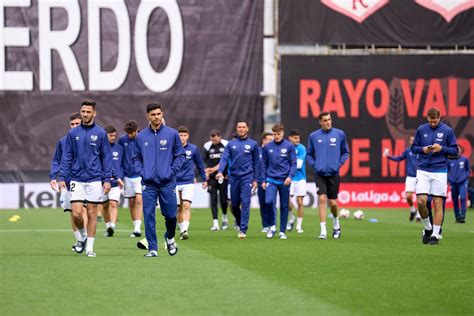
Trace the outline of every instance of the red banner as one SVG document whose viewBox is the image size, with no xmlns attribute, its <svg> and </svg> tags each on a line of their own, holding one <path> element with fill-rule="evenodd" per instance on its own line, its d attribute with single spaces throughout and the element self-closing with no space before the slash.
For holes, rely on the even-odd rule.
<svg viewBox="0 0 474 316">
<path fill-rule="evenodd" d="M 339 206 L 341 207 L 405 207 L 408 205 L 405 197 L 405 183 L 341 183 L 338 198 Z M 447 207 L 452 207 L 451 191 L 448 187 L 447 203 Z"/>
</svg>

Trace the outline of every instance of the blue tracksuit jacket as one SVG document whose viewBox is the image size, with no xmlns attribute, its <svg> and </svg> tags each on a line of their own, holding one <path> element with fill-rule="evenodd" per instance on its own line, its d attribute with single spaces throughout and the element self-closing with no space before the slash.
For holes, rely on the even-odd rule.
<svg viewBox="0 0 474 316">
<path fill-rule="evenodd" d="M 177 183 L 178 185 L 194 183 L 194 176 L 195 176 L 194 172 L 195 168 L 197 168 L 203 181 L 206 181 L 206 176 L 205 174 L 204 165 L 199 152 L 196 145 L 188 143 L 184 146 L 185 156 L 185 160 L 182 166 L 179 170 L 176 177 Z"/>
<path fill-rule="evenodd" d="M 65 180 L 69 175 L 71 181 L 88 182 L 100 181 L 109 182 L 113 172 L 112 167 L 112 161 L 110 147 L 106 132 L 101 126 L 94 123 L 92 125 L 86 126 L 82 124 L 70 130 L 67 135 L 60 166 L 58 180 Z"/>
<path fill-rule="evenodd" d="M 302 166 L 301 168 L 297 168 L 296 172 L 292 179 L 293 181 L 306 180 L 306 156 L 307 154 L 305 145 L 299 144 L 295 146 L 297 162 L 297 164 L 300 159 L 302 162 Z"/>
<path fill-rule="evenodd" d="M 413 153 L 418 154 L 417 165 L 417 169 L 429 172 L 447 172 L 447 156 L 457 156 L 458 150 L 456 142 L 456 138 L 452 129 L 444 123 L 440 123 L 434 130 L 427 122 L 419 127 L 416 132 L 414 142 L 411 147 Z M 442 146 L 442 150 L 437 153 L 431 153 L 425 154 L 423 151 L 423 147 L 435 144 L 433 143 L 437 143 Z"/>
<path fill-rule="evenodd" d="M 61 160 L 67 136 L 63 136 L 58 142 L 56 146 L 55 151 L 53 158 L 51 162 L 51 166 L 49 176 L 50 180 L 54 180 L 58 178 Z M 65 179 L 67 190 L 69 190 L 70 182 L 70 176 Z"/>
<path fill-rule="evenodd" d="M 340 167 L 345 163 L 349 156 L 349 151 L 346 139 L 345 133 L 341 130 L 332 127 L 330 130 L 326 131 L 320 129 L 311 133 L 308 142 L 307 162 L 315 171 L 318 175 L 325 176 L 331 176 L 338 175 Z"/>
<path fill-rule="evenodd" d="M 135 178 L 139 176 L 134 167 L 132 159 L 133 159 L 133 153 L 135 146 L 135 141 L 137 141 L 133 138 L 128 137 L 128 135 L 124 135 L 119 138 L 118 143 L 118 144 L 122 146 L 124 151 L 123 164 L 123 172 L 125 177 L 130 178 Z"/>
<path fill-rule="evenodd" d="M 451 184 L 457 184 L 464 183 L 468 178 L 470 174 L 470 164 L 468 159 L 463 156 L 458 157 L 460 158 L 454 159 L 448 159 L 448 182 Z"/>
<path fill-rule="evenodd" d="M 245 178 L 249 177 L 253 181 L 257 181 L 260 172 L 259 148 L 257 143 L 255 140 L 248 138 L 236 138 L 238 139 L 231 140 L 225 148 L 224 152 L 220 160 L 218 172 L 221 174 L 228 164 L 229 172 L 229 176 L 234 179 L 239 178 Z"/>
<path fill-rule="evenodd" d="M 296 153 L 295 146 L 289 141 L 285 139 L 278 143 L 273 141 L 264 146 L 262 152 L 263 172 L 264 172 L 266 181 L 280 184 L 284 182 L 287 177 L 291 178 L 295 175 L 296 169 Z"/>
<path fill-rule="evenodd" d="M 176 176 L 183 164 L 185 159 L 185 154 L 178 133 L 175 129 L 162 125 L 157 131 L 149 127 L 143 130 L 137 135 L 135 145 L 133 160 L 134 165 L 137 172 L 142 178 L 142 183 L 147 184 L 164 185 L 176 180 Z"/>
<path fill-rule="evenodd" d="M 110 144 L 111 151 L 112 157 L 112 164 L 114 171 L 114 178 L 111 182 L 111 186 L 114 187 L 118 186 L 117 178 L 118 179 L 123 179 L 124 175 L 123 170 L 123 163 L 124 151 L 123 147 L 119 144 Z"/>
<path fill-rule="evenodd" d="M 405 149 L 405 151 L 399 156 L 387 156 L 388 159 L 391 160 L 399 162 L 404 160 L 408 161 L 406 163 L 406 175 L 410 177 L 416 177 L 417 163 L 417 155 L 415 154 L 411 151 L 411 147 L 409 147 Z"/>
</svg>

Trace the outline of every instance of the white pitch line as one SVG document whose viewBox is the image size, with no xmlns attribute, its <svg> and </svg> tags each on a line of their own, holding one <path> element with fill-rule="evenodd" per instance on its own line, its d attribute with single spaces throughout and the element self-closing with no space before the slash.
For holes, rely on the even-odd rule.
<svg viewBox="0 0 474 316">
<path fill-rule="evenodd" d="M 15 233 L 20 232 L 46 232 L 44 233 L 53 232 L 72 232 L 72 230 L 70 229 L 4 229 L 0 229 L 0 233 L 4 233 L 13 232 Z M 113 231 L 118 232 L 127 232 L 131 230 L 118 230 L 116 229 Z M 102 230 L 97 230 L 100 231 Z"/>
</svg>

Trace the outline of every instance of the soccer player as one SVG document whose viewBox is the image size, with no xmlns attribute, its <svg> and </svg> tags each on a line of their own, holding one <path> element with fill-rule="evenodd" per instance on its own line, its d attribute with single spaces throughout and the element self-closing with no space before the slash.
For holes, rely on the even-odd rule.
<svg viewBox="0 0 474 316">
<path fill-rule="evenodd" d="M 423 234 L 422 240 L 424 244 L 428 244 L 435 245 L 439 243 L 439 235 L 443 217 L 442 208 L 443 199 L 446 195 L 447 189 L 447 162 L 448 156 L 456 156 L 458 152 L 455 135 L 452 129 L 445 124 L 440 122 L 440 112 L 438 108 L 433 107 L 427 111 L 427 123 L 420 125 L 416 132 L 414 141 L 411 148 L 413 153 L 418 154 L 417 165 L 417 172 L 416 176 L 417 180 L 416 189 L 418 210 L 420 214 L 425 227 Z M 429 220 L 428 211 L 426 206 L 427 200 L 429 194 L 433 195 L 434 211 L 433 226 Z"/>
<path fill-rule="evenodd" d="M 296 229 L 297 233 L 303 233 L 302 225 L 304 212 L 303 199 L 306 194 L 306 147 L 300 143 L 300 138 L 301 134 L 298 130 L 294 129 L 289 131 L 289 141 L 292 142 L 295 147 L 297 160 L 297 169 L 295 175 L 293 176 L 290 188 L 290 197 L 292 198 L 296 195 L 297 213 L 297 218 L 293 213 L 291 209 L 291 198 L 290 201 L 290 208 L 289 212 L 290 216 L 289 221 L 287 226 L 287 230 L 290 231 L 293 229 L 295 218 L 297 222 Z"/>
<path fill-rule="evenodd" d="M 259 177 L 257 180 L 258 188 L 257 193 L 260 207 L 260 211 L 262 223 L 262 232 L 267 233 L 270 228 L 269 218 L 268 214 L 270 213 L 266 211 L 265 196 L 265 189 L 261 186 L 265 181 L 265 176 L 262 168 L 260 168 Z M 264 146 L 274 140 L 272 133 L 268 132 L 263 132 L 261 136 L 261 145 L 259 148 L 259 152 L 260 166 L 262 166 L 262 162 L 263 156 L 262 151 Z M 272 209 L 276 219 L 276 206 L 273 204 Z"/>
<path fill-rule="evenodd" d="M 263 147 L 262 167 L 265 177 L 265 181 L 261 186 L 266 190 L 265 197 L 266 210 L 269 217 L 269 221 L 270 227 L 265 237 L 272 239 L 276 231 L 276 220 L 273 211 L 274 204 L 275 206 L 277 191 L 280 197 L 280 224 L 279 239 L 288 239 L 285 233 L 288 217 L 288 209 L 291 183 L 296 171 L 296 153 L 294 145 L 289 141 L 284 138 L 284 128 L 283 124 L 277 123 L 272 128 L 274 140 Z"/>
<path fill-rule="evenodd" d="M 136 171 L 132 161 L 136 138 L 138 131 L 137 121 L 131 120 L 125 123 L 124 128 L 126 135 L 121 136 L 119 139 L 118 144 L 122 146 L 124 150 L 123 166 L 124 176 L 124 197 L 128 199 L 129 203 L 131 217 L 133 225 L 133 231 L 130 235 L 130 237 L 141 237 L 141 230 L 143 206 L 142 195 L 141 178 Z"/>
<path fill-rule="evenodd" d="M 410 207 L 410 212 L 409 221 L 413 221 L 416 218 L 421 221 L 421 217 L 417 213 L 414 203 L 413 199 L 415 191 L 416 185 L 416 177 L 417 159 L 417 155 L 411 151 L 411 146 L 414 140 L 414 136 L 410 136 L 409 141 L 409 147 L 405 149 L 403 153 L 399 156 L 392 156 L 388 154 L 388 149 L 385 150 L 383 154 L 387 159 L 398 162 L 406 160 L 406 175 L 405 188 L 406 198 L 407 202 Z"/>
<path fill-rule="evenodd" d="M 245 239 L 247 230 L 250 213 L 250 206 L 251 192 L 257 189 L 257 180 L 260 167 L 258 145 L 256 141 L 248 137 L 249 127 L 247 121 L 239 121 L 236 128 L 238 136 L 236 139 L 231 140 L 225 148 L 224 153 L 219 163 L 218 173 L 215 178 L 219 179 L 224 179 L 223 172 L 228 165 L 229 169 L 229 179 L 231 191 L 231 201 L 233 213 L 236 218 L 236 222 L 239 227 L 238 239 Z"/>
<path fill-rule="evenodd" d="M 122 146 L 115 143 L 117 136 L 116 128 L 110 125 L 105 127 L 111 150 L 112 164 L 114 171 L 114 177 L 111 181 L 111 188 L 108 194 L 104 194 L 103 199 L 103 204 L 98 206 L 98 208 L 102 207 L 106 230 L 105 237 L 111 237 L 114 235 L 118 213 L 118 205 L 120 201 L 121 190 L 120 189 L 123 185 L 123 159 L 124 151 Z"/>
<path fill-rule="evenodd" d="M 159 200 L 161 212 L 165 219 L 166 231 L 164 235 L 166 248 L 170 256 L 176 255 L 178 251 L 178 247 L 174 239 L 177 221 L 176 176 L 185 161 L 185 153 L 178 134 L 176 130 L 162 124 L 162 120 L 164 112 L 162 105 L 155 103 L 151 103 L 146 106 L 147 118 L 150 124 L 149 127 L 141 131 L 136 137 L 133 161 L 136 170 L 142 179 L 142 183 L 145 187 L 143 194 L 143 206 L 145 222 L 145 233 L 149 252 L 144 256 L 149 257 L 156 257 L 158 249 L 156 230 L 156 208 L 157 200 Z"/>
<path fill-rule="evenodd" d="M 67 136 L 67 135 L 61 138 L 58 142 L 56 146 L 55 153 L 51 162 L 51 167 L 49 175 L 50 179 L 50 185 L 53 190 L 61 193 L 60 198 L 60 202 L 64 212 L 70 212 L 71 216 L 71 224 L 76 243 L 72 247 L 73 252 L 81 239 L 81 235 L 77 227 L 74 222 L 71 209 L 71 205 L 70 200 L 71 196 L 70 187 L 70 180 L 68 177 L 65 182 L 67 190 L 63 190 L 59 191 L 57 180 L 58 175 L 61 161 Z M 69 116 L 69 125 L 71 129 L 81 124 L 81 115 L 77 112 L 73 113 Z M 84 207 L 82 215 L 84 221 L 87 227 L 87 211 Z"/>
<path fill-rule="evenodd" d="M 339 170 L 349 157 L 349 151 L 345 134 L 342 130 L 338 129 L 332 127 L 332 119 L 329 112 L 321 112 L 319 115 L 319 123 L 321 128 L 311 133 L 308 142 L 307 162 L 315 170 L 315 175 L 316 185 L 318 189 L 318 202 L 321 232 L 318 239 L 327 239 L 326 218 L 326 213 L 328 198 L 331 212 L 333 216 L 333 239 L 339 239 L 341 235 L 341 230 L 338 215 L 338 210 L 337 199 L 339 188 Z"/>
<path fill-rule="evenodd" d="M 178 129 L 178 134 L 185 152 L 185 161 L 179 170 L 176 176 L 177 187 L 176 188 L 176 196 L 179 206 L 177 216 L 178 225 L 180 230 L 180 239 L 185 240 L 189 238 L 189 228 L 191 216 L 191 204 L 193 200 L 194 192 L 194 179 L 195 181 L 194 172 L 196 168 L 198 170 L 202 179 L 202 188 L 207 189 L 206 175 L 201 157 L 196 145 L 188 142 L 189 138 L 189 130 L 184 126 L 180 126 Z"/>
<path fill-rule="evenodd" d="M 458 146 L 459 153 L 459 157 L 455 159 L 448 160 L 448 181 L 451 187 L 452 198 L 454 207 L 455 221 L 457 223 L 465 223 L 466 211 L 467 192 L 468 180 L 470 173 L 470 165 L 469 160 L 464 156 L 460 156 L 464 149 L 460 146 Z"/>
<path fill-rule="evenodd" d="M 97 218 L 97 204 L 102 203 L 102 195 L 108 193 L 111 187 L 110 183 L 113 172 L 111 155 L 109 143 L 105 130 L 100 126 L 95 124 L 94 120 L 97 114 L 95 101 L 87 100 L 82 102 L 80 112 L 82 120 L 80 125 L 70 130 L 67 136 L 63 155 L 61 161 L 58 179 L 60 189 L 66 188 L 65 179 L 70 176 L 71 181 L 70 184 L 72 213 L 75 225 L 78 227 L 81 235 L 78 245 L 75 246 L 75 252 L 82 253 L 85 249 L 87 257 L 97 257 L 93 249 L 96 232 Z M 84 200 L 87 202 L 87 213 L 88 217 L 87 230 L 87 236 L 82 216 Z"/>
<path fill-rule="evenodd" d="M 218 214 L 218 199 L 219 199 L 222 211 L 222 230 L 228 230 L 227 205 L 227 195 L 228 181 L 226 178 L 227 170 L 224 170 L 224 178 L 220 184 L 216 177 L 220 158 L 221 158 L 228 141 L 222 138 L 219 130 L 215 129 L 210 131 L 210 140 L 203 145 L 203 159 L 206 166 L 205 171 L 208 178 L 207 183 L 210 196 L 211 208 L 213 223 L 211 231 L 219 231 Z"/>
</svg>

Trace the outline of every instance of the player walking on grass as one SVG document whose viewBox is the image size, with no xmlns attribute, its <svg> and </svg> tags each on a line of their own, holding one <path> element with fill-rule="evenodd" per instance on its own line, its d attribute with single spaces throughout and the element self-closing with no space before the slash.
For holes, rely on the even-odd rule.
<svg viewBox="0 0 474 316">
<path fill-rule="evenodd" d="M 417 129 L 414 141 L 411 148 L 413 153 L 418 154 L 417 167 L 417 172 L 416 176 L 417 180 L 416 189 L 418 209 L 425 227 L 423 234 L 422 240 L 424 244 L 428 244 L 435 245 L 439 243 L 439 236 L 443 218 L 442 207 L 443 199 L 446 195 L 447 189 L 447 162 L 448 156 L 456 156 L 458 153 L 456 138 L 452 129 L 445 124 L 440 122 L 440 111 L 436 108 L 431 108 L 427 113 L 427 119 L 428 123 L 423 124 Z M 433 226 L 430 222 L 427 207 L 427 199 L 429 194 L 433 195 L 434 211 Z"/>
<path fill-rule="evenodd" d="M 318 189 L 318 202 L 321 232 L 318 239 L 327 239 L 326 218 L 326 213 L 328 198 L 331 212 L 333 216 L 333 239 L 339 239 L 341 235 L 341 230 L 338 215 L 338 208 L 337 199 L 339 188 L 339 170 L 349 157 L 349 151 L 346 139 L 345 133 L 341 130 L 332 127 L 332 120 L 329 112 L 321 112 L 319 115 L 319 121 L 321 128 L 311 133 L 308 142 L 307 162 L 315 170 L 315 175 L 316 185 Z"/>
<path fill-rule="evenodd" d="M 455 223 L 465 223 L 466 211 L 466 207 L 468 184 L 468 179 L 470 175 L 470 165 L 469 160 L 464 156 L 460 156 L 463 151 L 462 146 L 458 146 L 459 153 L 459 157 L 455 159 L 448 160 L 448 181 L 451 187 L 452 197 L 454 207 Z"/>
<path fill-rule="evenodd" d="M 156 208 L 157 200 L 159 200 L 161 212 L 165 219 L 166 231 L 164 235 L 165 241 L 165 246 L 170 256 L 177 255 L 178 247 L 174 239 L 177 221 L 176 176 L 183 164 L 185 159 L 185 153 L 178 134 L 176 130 L 166 126 L 161 122 L 164 114 L 163 107 L 157 103 L 151 103 L 146 106 L 147 118 L 150 124 L 149 127 L 141 131 L 136 138 L 133 161 L 136 170 L 142 179 L 142 183 L 145 187 L 143 194 L 143 206 L 145 222 L 145 233 L 149 251 L 145 256 L 148 257 L 156 257 L 158 249 L 156 230 Z"/>
<path fill-rule="evenodd" d="M 409 220 L 412 221 L 417 217 L 417 221 L 421 219 L 415 208 L 413 199 L 416 187 L 416 181 L 417 159 L 417 155 L 411 151 L 411 146 L 414 140 L 414 136 L 410 136 L 409 143 L 410 146 L 404 150 L 404 152 L 399 156 L 392 156 L 388 154 L 388 149 L 385 150 L 383 154 L 387 159 L 398 162 L 406 160 L 406 175 L 405 188 L 406 198 L 407 202 L 410 207 L 410 213 Z"/>
<path fill-rule="evenodd" d="M 211 211 L 212 212 L 213 224 L 211 228 L 212 231 L 217 231 L 220 229 L 218 221 L 218 199 L 220 202 L 222 213 L 222 230 L 227 230 L 228 226 L 228 218 L 227 216 L 228 204 L 227 200 L 228 180 L 224 177 L 220 184 L 216 177 L 218 169 L 218 165 L 228 141 L 221 138 L 220 130 L 214 129 L 210 131 L 210 140 L 203 145 L 203 160 L 206 166 L 205 172 L 208 178 L 207 182 L 208 186 L 208 191 L 210 195 Z M 226 176 L 228 172 L 224 171 L 224 176 Z"/>
<path fill-rule="evenodd" d="M 133 231 L 130 235 L 130 237 L 141 237 L 141 230 L 143 207 L 141 178 L 136 171 L 132 161 L 136 138 L 138 131 L 137 121 L 131 120 L 125 123 L 124 128 L 126 135 L 121 136 L 118 142 L 124 149 L 123 167 L 124 173 L 124 197 L 128 199 L 129 203 L 131 217 L 133 225 Z"/>
<path fill-rule="evenodd" d="M 273 205 L 275 205 L 277 192 L 280 197 L 280 224 L 279 239 L 288 239 L 285 233 L 288 218 L 288 214 L 290 191 L 290 186 L 294 175 L 296 171 L 296 153 L 294 145 L 289 141 L 284 139 L 284 126 L 281 124 L 275 124 L 272 128 L 274 140 L 263 147 L 262 152 L 262 166 L 266 181 L 261 184 L 265 191 L 265 201 L 267 214 L 270 226 L 266 236 L 268 238 L 273 238 L 276 231 L 276 220 L 273 211 Z"/>
<path fill-rule="evenodd" d="M 265 190 L 262 185 L 265 181 L 265 175 L 263 171 L 262 164 L 263 155 L 262 151 L 264 146 L 274 140 L 272 133 L 268 132 L 263 132 L 261 136 L 261 145 L 259 148 L 259 155 L 260 165 L 259 176 L 257 180 L 258 187 L 257 192 L 259 202 L 261 218 L 262 222 L 262 232 L 267 233 L 270 228 L 271 224 L 269 222 L 269 211 L 266 210 L 265 197 Z M 273 215 L 276 219 L 276 207 L 274 204 L 272 207 Z"/>
<path fill-rule="evenodd" d="M 103 204 L 98 206 L 98 208 L 103 208 L 103 213 L 106 229 L 105 237 L 111 237 L 114 235 L 118 214 L 118 205 L 120 201 L 121 189 L 123 186 L 123 153 L 123 148 L 120 144 L 116 144 L 117 132 L 114 126 L 106 126 L 105 128 L 111 149 L 112 163 L 114 171 L 114 177 L 111 181 L 111 188 L 108 194 L 104 194 L 103 199 Z"/>
<path fill-rule="evenodd" d="M 176 176 L 177 185 L 176 190 L 176 196 L 179 207 L 178 208 L 177 219 L 180 232 L 180 239 L 185 240 L 189 238 L 189 228 L 191 216 L 191 204 L 193 200 L 194 192 L 194 179 L 195 181 L 194 172 L 196 168 L 198 170 L 202 179 L 202 188 L 206 190 L 207 186 L 206 176 L 203 163 L 197 146 L 188 142 L 189 138 L 189 130 L 184 126 L 179 126 L 178 131 L 179 137 L 185 153 L 185 160 L 182 166 L 179 170 Z"/>
<path fill-rule="evenodd" d="M 65 182 L 66 186 L 66 189 L 60 190 L 59 189 L 57 181 L 61 160 L 63 154 L 66 141 L 67 135 L 61 138 L 58 142 L 56 146 L 55 153 L 51 162 L 51 167 L 49 175 L 51 188 L 55 191 L 60 192 L 60 200 L 61 206 L 65 212 L 70 212 L 71 218 L 71 224 L 76 243 L 72 247 L 73 252 L 81 239 L 81 235 L 77 227 L 74 222 L 74 219 L 72 215 L 71 204 L 70 180 L 68 177 Z M 71 129 L 81 124 L 81 115 L 77 112 L 73 113 L 69 116 L 69 125 Z M 86 228 L 87 226 L 87 210 L 84 206 L 82 215 Z"/>
<path fill-rule="evenodd" d="M 304 212 L 303 199 L 306 194 L 306 147 L 300 143 L 300 137 L 301 133 L 297 130 L 290 130 L 289 135 L 289 141 L 291 141 L 295 147 L 297 160 L 297 169 L 295 175 L 293 176 L 290 188 L 290 200 L 289 221 L 286 229 L 290 232 L 293 228 L 295 220 L 295 218 L 297 222 L 296 229 L 297 233 L 303 233 L 302 225 Z M 291 199 L 296 195 L 297 213 L 297 218 L 293 213 L 291 209 Z"/>
<path fill-rule="evenodd" d="M 218 173 L 215 177 L 219 180 L 224 178 L 223 171 L 228 165 L 229 171 L 229 179 L 231 191 L 231 201 L 233 213 L 236 218 L 236 221 L 239 228 L 238 238 L 245 239 L 249 221 L 251 192 L 257 188 L 257 180 L 260 167 L 258 145 L 256 141 L 248 137 L 249 127 L 247 121 L 239 121 L 237 124 L 237 131 L 238 137 L 230 141 L 225 148 L 223 156 L 220 160 Z"/>
<path fill-rule="evenodd" d="M 110 183 L 113 172 L 111 155 L 109 143 L 105 130 L 100 126 L 95 124 L 94 120 L 97 114 L 95 101 L 90 100 L 82 101 L 80 112 L 82 120 L 80 125 L 70 130 L 67 136 L 64 152 L 61 161 L 58 179 L 60 189 L 66 188 L 65 180 L 70 176 L 71 182 L 70 181 L 72 213 L 75 225 L 78 227 L 81 237 L 75 248 L 76 253 L 82 253 L 85 248 L 87 257 L 97 257 L 93 249 L 96 232 L 97 218 L 97 205 L 102 203 L 103 194 L 107 194 L 111 187 Z M 82 215 L 84 201 L 87 202 L 87 213 L 88 217 L 87 228 L 87 234 Z"/>
</svg>

